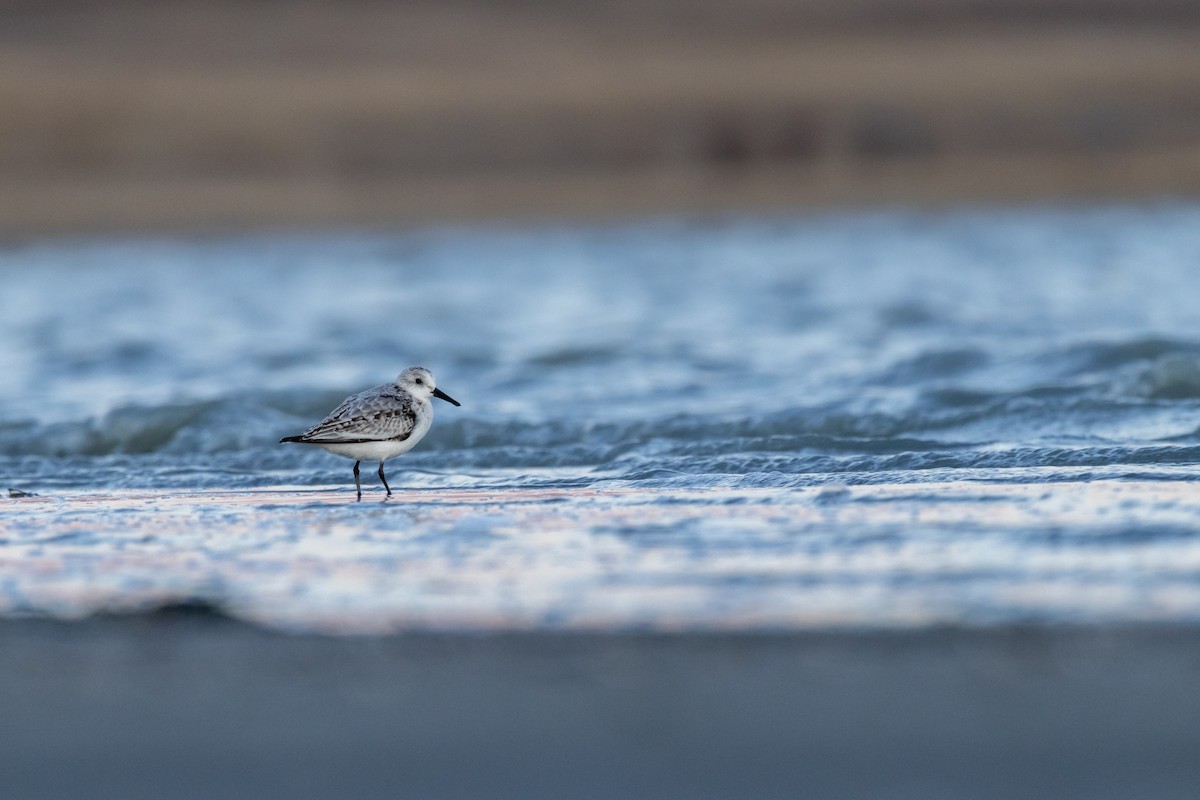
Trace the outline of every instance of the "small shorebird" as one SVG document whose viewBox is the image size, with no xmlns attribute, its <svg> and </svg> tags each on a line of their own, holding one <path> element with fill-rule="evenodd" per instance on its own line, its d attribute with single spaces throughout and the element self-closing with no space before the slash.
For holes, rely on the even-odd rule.
<svg viewBox="0 0 1200 800">
<path fill-rule="evenodd" d="M 378 474 L 387 492 L 387 498 L 392 494 L 384 473 L 384 461 L 407 452 L 423 438 L 431 426 L 433 414 L 430 398 L 437 397 L 456 406 L 462 405 L 437 388 L 433 373 L 422 367 L 412 367 L 400 373 L 393 384 L 381 385 L 348 397 L 323 420 L 300 435 L 284 437 L 280 443 L 291 442 L 316 445 L 335 454 L 355 459 L 353 471 L 359 502 L 362 497 L 359 467 L 360 460 L 377 460 L 379 464 Z"/>
</svg>

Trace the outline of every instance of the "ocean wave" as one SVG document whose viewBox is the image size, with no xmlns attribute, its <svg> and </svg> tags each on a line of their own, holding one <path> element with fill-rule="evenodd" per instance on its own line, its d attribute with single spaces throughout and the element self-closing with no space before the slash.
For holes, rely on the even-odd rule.
<svg viewBox="0 0 1200 800">
<path fill-rule="evenodd" d="M 420 447 L 404 459 L 406 463 L 456 464 L 464 468 L 543 468 L 615 465 L 723 473 L 875 468 L 926 469 L 931 466 L 1024 465 L 1058 457 L 1065 464 L 1084 457 L 1100 461 L 1123 456 L 1116 452 L 1140 453 L 1148 447 L 1187 448 L 1195 442 L 1194 403 L 1172 399 L 1193 377 L 1200 381 L 1200 364 L 1175 366 L 1155 361 L 1141 382 L 1115 393 L 1110 386 L 1040 387 L 1009 393 L 948 388 L 925 392 L 892 409 L 855 412 L 853 400 L 758 414 L 674 414 L 601 420 L 504 418 L 443 415 Z M 102 416 L 71 422 L 0 421 L 0 457 L 190 456 L 219 455 L 263 461 L 273 468 L 315 465 L 316 450 L 278 447 L 278 438 L 304 428 L 329 403 L 327 392 L 310 396 L 249 394 L 196 402 L 118 408 Z"/>
<path fill-rule="evenodd" d="M 827 452 L 888 452 L 937 449 L 946 445 L 934 438 L 923 438 L 910 432 L 943 428 L 952 423 L 945 414 L 922 415 L 852 414 L 827 408 L 798 410 L 759 416 L 672 415 L 665 417 L 617 421 L 490 419 L 440 419 L 421 447 L 423 451 L 478 453 L 502 466 L 530 463 L 541 466 L 614 460 L 629 452 L 657 452 L 699 456 L 732 450 L 787 453 L 808 450 Z M 92 419 L 42 424 L 32 421 L 0 422 L 0 455 L 51 457 L 242 452 L 276 445 L 280 437 L 307 425 L 313 415 L 302 416 L 246 398 L 166 405 L 124 407 Z M 958 422 L 975 418 L 966 413 L 951 416 Z"/>
<path fill-rule="evenodd" d="M 259 444 L 268 430 L 278 427 L 282 411 L 250 402 L 213 400 L 209 401 L 148 406 L 130 406 L 118 408 L 100 417 L 83 420 L 41 424 L 31 421 L 0 422 L 0 454 L 10 456 L 36 455 L 57 457 L 163 453 L 216 452 L 243 450 Z"/>
<path fill-rule="evenodd" d="M 1200 343 L 1161 337 L 1144 336 L 1106 342 L 1091 342 L 1074 345 L 1052 353 L 1051 357 L 1059 359 L 1067 372 L 1084 373 L 1115 371 L 1131 365 L 1141 365 L 1175 357 L 1200 358 Z"/>
<path fill-rule="evenodd" d="M 669 457 L 630 459 L 613 465 L 625 480 L 655 480 L 665 475 L 684 476 L 706 475 L 745 476 L 748 480 L 738 485 L 772 486 L 791 485 L 790 477 L 800 475 L 856 475 L 856 482 L 866 475 L 886 475 L 891 482 L 897 473 L 916 472 L 986 470 L 1025 470 L 1050 467 L 1061 468 L 1182 465 L 1200 463 L 1200 445 L 1161 445 L 1140 447 L 1120 446 L 1098 447 L 1018 447 L 1000 450 L 920 451 L 877 454 L 840 455 L 805 453 L 788 456 L 759 453 L 736 453 L 718 457 Z"/>
<path fill-rule="evenodd" d="M 1046 353 L 1036 362 L 1065 385 L 1082 386 L 1097 386 L 1117 395 L 1152 400 L 1200 400 L 1200 342 L 1151 337 L 1140 337 L 1121 341 L 1079 344 Z"/>
<path fill-rule="evenodd" d="M 1200 354 L 1184 353 L 1172 353 L 1158 358 L 1146 364 L 1139 365 L 1138 369 L 1122 379 L 1119 384 L 1121 391 L 1130 396 L 1155 400 L 1200 400 Z"/>
</svg>

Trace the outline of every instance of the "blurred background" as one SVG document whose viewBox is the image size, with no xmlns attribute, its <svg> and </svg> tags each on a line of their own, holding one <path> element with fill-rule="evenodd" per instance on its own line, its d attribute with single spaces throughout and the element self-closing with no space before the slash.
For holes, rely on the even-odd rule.
<svg viewBox="0 0 1200 800">
<path fill-rule="evenodd" d="M 0 1 L 0 228 L 8 233 L 34 232 L 418 225 L 429 221 L 643 214 L 658 212 L 1178 195 L 1200 191 L 1200 4 L 1183 0 L 643 0 L 381 2 L 374 0 Z"/>
<path fill-rule="evenodd" d="M 93 0 L 0 0 L 0 596 L 0 788 L 4 798 L 784 797 L 893 798 L 1194 798 L 1200 777 L 1200 495 L 1194 489 L 1200 454 L 1200 3 L 1195 0 Z M 439 407 L 431 435 L 387 471 L 398 498 L 382 504 L 373 464 L 363 464 L 364 502 L 354 503 L 350 461 L 276 443 L 316 422 L 349 393 L 386 381 L 408 364 L 428 365 L 462 408 Z"/>
</svg>

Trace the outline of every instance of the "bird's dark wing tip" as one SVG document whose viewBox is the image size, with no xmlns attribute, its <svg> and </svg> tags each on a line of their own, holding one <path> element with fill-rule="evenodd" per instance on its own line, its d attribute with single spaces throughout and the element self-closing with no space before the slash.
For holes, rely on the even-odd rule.
<svg viewBox="0 0 1200 800">
<path fill-rule="evenodd" d="M 279 443 L 298 442 L 304 442 L 303 436 L 288 436 L 280 439 Z"/>
</svg>

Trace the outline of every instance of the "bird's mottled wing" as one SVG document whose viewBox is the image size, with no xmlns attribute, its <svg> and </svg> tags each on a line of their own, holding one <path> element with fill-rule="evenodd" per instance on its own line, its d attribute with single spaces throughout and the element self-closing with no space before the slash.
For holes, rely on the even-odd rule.
<svg viewBox="0 0 1200 800">
<path fill-rule="evenodd" d="M 400 441 L 408 438 L 416 426 L 417 414 L 411 397 L 401 393 L 393 385 L 384 385 L 349 397 L 322 421 L 304 433 L 301 440 L 308 442 L 350 443 L 391 440 Z"/>
</svg>

